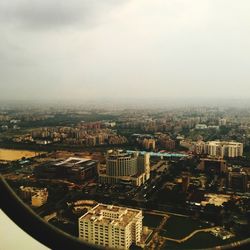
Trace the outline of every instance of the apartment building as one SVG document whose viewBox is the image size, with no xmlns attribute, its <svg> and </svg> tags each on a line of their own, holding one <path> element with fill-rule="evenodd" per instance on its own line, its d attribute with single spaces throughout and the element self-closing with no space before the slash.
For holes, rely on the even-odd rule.
<svg viewBox="0 0 250 250">
<path fill-rule="evenodd" d="M 227 157 L 231 158 L 240 157 L 243 155 L 243 143 L 236 142 L 232 141 L 209 141 L 207 142 L 199 141 L 194 144 L 194 150 L 196 154 L 206 154 L 212 157 L 218 157 L 222 158 Z"/>
<path fill-rule="evenodd" d="M 89 243 L 102 246 L 107 248 L 128 249 L 132 243 L 139 245 L 141 241 L 142 231 L 142 220 L 143 218 L 141 209 L 139 210 L 111 205 L 102 204 L 98 204 L 93 208 L 81 217 L 79 219 L 79 238 Z"/>
</svg>

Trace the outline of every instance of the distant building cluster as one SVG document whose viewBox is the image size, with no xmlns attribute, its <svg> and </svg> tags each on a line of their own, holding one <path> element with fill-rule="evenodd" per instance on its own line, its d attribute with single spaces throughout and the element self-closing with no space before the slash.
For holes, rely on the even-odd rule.
<svg viewBox="0 0 250 250">
<path fill-rule="evenodd" d="M 129 249 L 132 243 L 136 245 L 140 245 L 142 239 L 143 227 L 142 220 L 143 218 L 141 210 L 134 209 L 115 206 L 114 205 L 98 204 L 81 217 L 79 219 L 79 238 L 87 242 L 107 248 L 125 249 Z"/>
<path fill-rule="evenodd" d="M 25 200 L 31 203 L 31 205 L 35 207 L 39 207 L 46 203 L 48 198 L 48 192 L 47 188 L 41 188 L 20 186 L 19 191 L 21 197 Z"/>
<path fill-rule="evenodd" d="M 171 139 L 169 135 L 158 132 L 159 133 L 155 133 L 154 136 L 146 134 L 133 134 L 132 137 L 133 141 L 148 151 L 153 151 L 157 149 L 168 150 L 170 151 L 175 150 L 176 146 L 176 144 L 175 140 Z"/>
<path fill-rule="evenodd" d="M 203 115 L 198 116 L 192 114 L 192 111 L 188 110 L 177 112 L 171 113 L 171 111 L 168 115 L 161 117 L 153 118 L 149 115 L 143 114 L 139 114 L 135 117 L 131 114 L 127 117 L 120 118 L 119 127 L 127 129 L 136 129 L 140 130 L 145 133 L 153 133 L 160 132 L 164 133 L 172 131 L 172 132 L 177 133 L 185 129 L 205 130 L 212 129 L 219 130 L 223 126 L 229 125 L 236 121 L 229 120 L 223 117 L 213 117 L 208 113 L 206 108 L 200 110 L 197 112 L 202 112 Z"/>
<path fill-rule="evenodd" d="M 78 144 L 86 146 L 93 146 L 109 144 L 110 145 L 120 145 L 128 143 L 126 137 L 119 135 L 112 129 L 115 125 L 115 122 L 111 123 L 105 122 L 106 123 L 96 122 L 91 122 L 87 123 L 81 123 L 73 127 L 58 127 L 40 128 L 32 131 L 32 133 L 17 137 L 13 139 L 16 142 L 23 142 L 41 144 L 45 144 L 43 145 L 54 143 L 74 144 Z"/>
<path fill-rule="evenodd" d="M 148 153 L 144 155 L 140 155 L 139 153 L 129 153 L 125 151 L 121 150 L 111 150 L 107 152 L 106 162 L 106 166 L 99 169 L 99 181 L 102 183 L 107 183 L 114 184 L 118 183 L 131 184 L 136 186 L 140 186 L 147 181 L 150 177 L 150 156 Z"/>
</svg>

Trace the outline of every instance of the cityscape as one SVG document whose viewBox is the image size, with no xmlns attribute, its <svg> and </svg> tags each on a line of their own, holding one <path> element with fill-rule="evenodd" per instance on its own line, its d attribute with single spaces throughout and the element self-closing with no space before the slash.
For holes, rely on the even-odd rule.
<svg viewBox="0 0 250 250">
<path fill-rule="evenodd" d="M 250 171 L 249 167 L 250 155 L 250 113 L 243 108 L 213 107 L 185 108 L 174 110 L 133 109 L 119 110 L 92 109 L 81 111 L 76 108 L 52 110 L 50 108 L 38 109 L 6 108 L 1 108 L 1 136 L 0 141 L 1 173 L 22 200 L 32 208 L 44 221 L 53 225 L 69 234 L 89 243 L 104 247 L 123 249 L 179 249 L 212 247 L 234 243 L 249 237 L 250 209 Z"/>
</svg>

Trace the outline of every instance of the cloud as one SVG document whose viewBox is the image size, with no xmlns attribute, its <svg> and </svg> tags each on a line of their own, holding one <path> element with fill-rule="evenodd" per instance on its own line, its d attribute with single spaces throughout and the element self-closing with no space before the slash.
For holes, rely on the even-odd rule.
<svg viewBox="0 0 250 250">
<path fill-rule="evenodd" d="M 5 22 L 5 24 L 16 25 L 32 29 L 50 29 L 74 25 L 78 24 L 87 26 L 91 26 L 96 25 L 97 21 L 99 17 L 103 13 L 111 11 L 114 7 L 118 6 L 125 2 L 124 0 L 120 1 L 112 0 L 73 0 L 69 1 L 65 0 L 34 0 L 30 1 L 26 0 L 14 0 L 10 1 L 2 1 L 0 4 L 0 21 Z"/>
<path fill-rule="evenodd" d="M 250 5 L 249 0 L 243 0 L 239 3 L 232 0 L 133 0 L 29 0 L 0 0 L 0 99 L 12 97 L 25 99 L 42 98 L 52 99 L 56 97 L 65 98 L 84 98 L 91 95 L 95 98 L 115 98 L 160 97 L 219 97 L 250 96 L 250 90 L 249 86 L 250 78 L 249 70 L 250 64 L 249 29 L 250 17 L 248 12 Z"/>
</svg>

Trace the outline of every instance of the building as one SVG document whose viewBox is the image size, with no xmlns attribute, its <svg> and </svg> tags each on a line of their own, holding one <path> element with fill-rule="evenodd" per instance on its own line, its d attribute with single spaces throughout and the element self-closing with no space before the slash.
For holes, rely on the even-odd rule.
<svg viewBox="0 0 250 250">
<path fill-rule="evenodd" d="M 221 118 L 220 120 L 219 118 L 218 124 L 219 122 L 219 126 L 226 126 L 227 122 L 227 119 L 225 118 Z"/>
<path fill-rule="evenodd" d="M 179 145 L 184 148 L 188 149 L 190 151 L 194 151 L 194 142 L 188 139 L 182 139 L 184 140 L 180 140 Z"/>
<path fill-rule="evenodd" d="M 222 159 L 207 158 L 203 158 L 199 160 L 201 161 L 200 162 L 198 166 L 198 169 L 205 172 L 209 174 L 210 172 L 210 174 L 215 173 L 213 174 L 218 174 L 223 172 L 223 173 L 227 172 L 227 168 L 226 161 Z"/>
<path fill-rule="evenodd" d="M 231 195 L 221 194 L 215 194 L 209 193 L 204 195 L 204 199 L 205 200 L 201 201 L 200 205 L 203 206 L 209 205 L 213 205 L 218 207 L 222 206 L 224 205 L 222 204 L 227 202 L 232 198 Z M 234 198 L 236 198 L 235 196 Z"/>
<path fill-rule="evenodd" d="M 155 139 L 149 138 L 150 139 L 145 138 L 142 143 L 143 147 L 147 150 L 155 150 L 155 147 L 156 143 Z"/>
<path fill-rule="evenodd" d="M 106 159 L 106 165 L 105 169 L 99 169 L 99 181 L 102 183 L 116 184 L 117 183 L 129 184 L 137 186 L 140 186 L 147 181 L 150 177 L 150 156 L 148 152 L 144 155 L 140 155 L 139 153 L 129 153 L 125 151 L 121 150 L 109 150 Z"/>
<path fill-rule="evenodd" d="M 43 178 L 58 178 L 67 179 L 75 181 L 81 181 L 87 179 L 94 178 L 97 174 L 97 170 L 99 163 L 99 162 L 95 160 L 91 160 L 86 158 L 81 158 L 71 157 L 65 160 L 53 161 L 43 164 L 39 166 L 35 169 L 35 173 L 38 177 Z"/>
<path fill-rule="evenodd" d="M 136 246 L 140 244 L 142 235 L 142 211 L 134 209 L 103 204 L 98 204 L 81 217 L 79 219 L 79 238 L 87 242 L 107 248 L 128 249 L 133 242 Z"/>
<path fill-rule="evenodd" d="M 40 191 L 35 194 L 31 197 L 31 205 L 35 207 L 39 207 L 46 203 L 48 198 L 48 194 L 47 190 L 42 190 L 44 191 Z"/>
<path fill-rule="evenodd" d="M 234 169 L 228 173 L 228 185 L 231 190 L 237 192 L 241 192 L 243 193 L 248 191 L 248 176 L 246 172 L 241 169 Z"/>
<path fill-rule="evenodd" d="M 206 145 L 205 152 L 209 155 L 213 157 L 220 157 L 222 158 L 227 157 L 231 158 L 240 157 L 243 155 L 243 143 L 240 143 L 232 141 L 210 141 L 206 143 Z"/>
<path fill-rule="evenodd" d="M 159 143 L 160 147 L 161 147 L 167 150 L 174 150 L 176 146 L 176 145 L 175 141 L 170 138 L 166 138 L 168 137 L 164 138 L 160 138 L 159 140 Z"/>
<path fill-rule="evenodd" d="M 188 190 L 190 183 L 190 173 L 188 172 L 182 172 L 182 189 L 184 193 L 185 191 L 185 194 Z"/>
<path fill-rule="evenodd" d="M 199 155 L 204 154 L 206 154 L 212 157 L 218 157 L 222 158 L 227 157 L 233 158 L 237 157 L 241 157 L 243 154 L 243 144 L 241 143 L 230 141 L 232 142 L 224 141 L 211 141 L 205 142 L 201 141 L 197 141 L 194 145 L 194 152 Z"/>
<path fill-rule="evenodd" d="M 146 176 L 146 180 L 148 180 L 150 177 L 150 155 L 151 154 L 147 153 L 143 155 L 138 154 L 140 153 L 135 154 L 137 155 L 137 172 L 140 174 L 144 174 L 145 172 Z"/>
<path fill-rule="evenodd" d="M 32 203 L 30 204 L 35 207 L 39 207 L 46 203 L 48 198 L 48 192 L 47 188 L 43 188 L 41 189 L 34 187 L 28 187 L 20 186 L 19 191 L 21 197 L 25 200 Z"/>
<path fill-rule="evenodd" d="M 204 141 L 200 140 L 196 142 L 194 146 L 194 150 L 195 154 L 199 155 L 204 154 L 205 154 L 206 143 Z"/>
<path fill-rule="evenodd" d="M 203 130 L 208 128 L 206 124 L 196 124 L 195 129 L 198 130 Z"/>
</svg>

